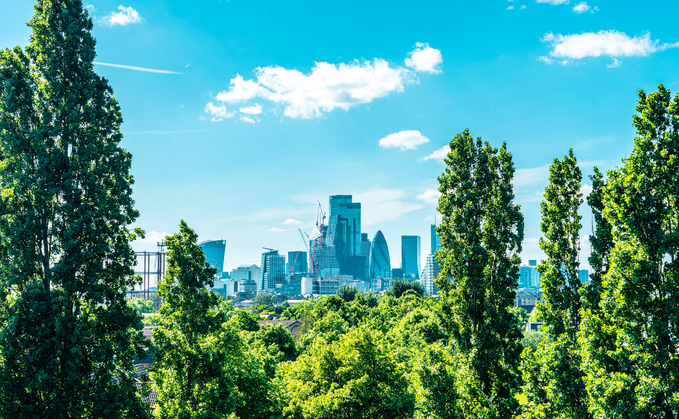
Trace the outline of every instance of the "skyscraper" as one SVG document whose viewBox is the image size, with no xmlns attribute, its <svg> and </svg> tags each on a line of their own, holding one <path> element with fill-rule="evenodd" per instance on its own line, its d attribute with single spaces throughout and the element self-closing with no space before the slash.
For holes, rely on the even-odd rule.
<svg viewBox="0 0 679 419">
<path fill-rule="evenodd" d="M 289 251 L 288 256 L 287 269 L 286 274 L 306 273 L 308 272 L 307 259 L 307 252 L 301 251 Z"/>
<path fill-rule="evenodd" d="M 285 284 L 285 256 L 279 255 L 277 250 L 271 250 L 262 254 L 262 259 L 260 273 L 260 279 L 258 288 L 259 292 L 274 292 L 279 285 L 279 287 Z"/>
<path fill-rule="evenodd" d="M 439 273 L 439 267 L 433 255 L 429 254 L 426 259 L 426 263 L 423 272 L 422 278 L 420 280 L 423 286 L 426 295 L 437 295 L 438 289 L 435 283 L 435 280 Z"/>
<path fill-rule="evenodd" d="M 330 242 L 334 245 L 341 275 L 351 275 L 357 278 L 365 279 L 367 260 L 362 254 L 361 231 L 361 204 L 352 202 L 352 195 L 335 195 L 329 197 L 330 205 L 329 232 Z"/>
<path fill-rule="evenodd" d="M 440 248 L 441 248 L 440 243 L 440 238 L 437 232 L 436 231 L 436 226 L 435 224 L 431 224 L 430 230 L 431 244 L 431 254 L 435 254 L 435 251 Z"/>
<path fill-rule="evenodd" d="M 369 258 L 370 279 L 391 279 L 392 275 L 389 252 L 386 240 L 382 232 L 379 229 L 373 238 Z"/>
<path fill-rule="evenodd" d="M 217 272 L 216 277 L 221 278 L 223 270 L 224 261 L 226 245 L 226 240 L 208 240 L 200 243 L 199 245 L 205 254 L 206 256 L 206 260 L 211 266 L 216 268 Z"/>
<path fill-rule="evenodd" d="M 421 245 L 420 236 L 410 235 L 402 235 L 402 269 L 404 278 L 413 279 L 419 279 L 420 269 L 420 251 Z"/>
</svg>

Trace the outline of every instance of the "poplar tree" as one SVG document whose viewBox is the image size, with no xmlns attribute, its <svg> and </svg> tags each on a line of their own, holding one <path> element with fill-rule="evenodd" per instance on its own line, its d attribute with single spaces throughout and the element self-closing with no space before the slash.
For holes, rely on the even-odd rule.
<svg viewBox="0 0 679 419">
<path fill-rule="evenodd" d="M 544 235 L 540 240 L 540 246 L 547 258 L 538 264 L 543 303 L 538 303 L 538 310 L 544 322 L 543 330 L 546 335 L 534 353 L 528 350 L 524 353 L 521 367 L 524 383 L 524 393 L 527 403 L 521 416 L 527 418 L 590 418 L 587 408 L 585 386 L 581 369 L 581 360 L 577 338 L 580 326 L 581 312 L 579 266 L 581 216 L 577 213 L 583 200 L 580 192 L 582 175 L 571 148 L 563 160 L 555 159 L 550 167 L 549 184 L 545 190 L 544 200 L 541 204 L 541 229 Z"/>
<path fill-rule="evenodd" d="M 160 309 L 160 325 L 152 332 L 156 347 L 150 375 L 158 392 L 157 406 L 155 412 L 157 418 L 226 418 L 242 403 L 236 386 L 237 372 L 234 363 L 239 358 L 243 345 L 235 329 L 228 327 L 223 330 L 221 326 L 226 319 L 218 308 L 221 298 L 207 287 L 213 286 L 216 269 L 207 264 L 205 254 L 197 242 L 197 234 L 182 220 L 179 233 L 165 238 L 167 252 L 167 273 L 159 283 L 158 295 L 165 300 Z"/>
<path fill-rule="evenodd" d="M 449 402 L 457 403 L 464 417 L 511 417 L 519 406 L 514 396 L 518 385 L 517 379 L 521 333 L 510 309 L 514 304 L 518 278 L 524 221 L 519 207 L 513 203 L 514 196 L 512 184 L 514 169 L 511 155 L 504 144 L 498 149 L 472 137 L 466 129 L 450 142 L 450 153 L 445 157 L 446 169 L 439 179 L 441 196 L 438 207 L 443 219 L 437 228 L 442 248 L 435 253 L 442 270 L 436 280 L 442 297 L 442 316 L 456 346 L 458 367 L 456 383 L 459 400 Z"/>
<path fill-rule="evenodd" d="M 94 72 L 95 41 L 91 33 L 92 23 L 79 0 L 38 0 L 30 25 L 33 31 L 26 51 L 18 47 L 0 52 L 0 305 L 4 320 L 0 334 L 0 417 L 14 418 L 143 417 L 148 413 L 137 394 L 133 378 L 133 356 L 142 350 L 141 322 L 138 314 L 125 303 L 126 289 L 134 285 L 132 268 L 135 256 L 129 242 L 135 237 L 126 227 L 138 217 L 131 195 L 131 155 L 119 146 L 121 113 L 108 82 Z"/>
<path fill-rule="evenodd" d="M 602 278 L 599 307 L 583 319 L 583 363 L 590 406 L 595 418 L 675 418 L 679 409 L 679 310 L 679 227 L 679 94 L 672 98 L 669 90 L 660 84 L 657 91 L 648 95 L 641 89 L 633 121 L 637 133 L 632 154 L 623 161 L 622 167 L 609 171 L 603 195 L 604 215 L 612 230 L 613 246 L 607 259 L 608 271 Z"/>
</svg>

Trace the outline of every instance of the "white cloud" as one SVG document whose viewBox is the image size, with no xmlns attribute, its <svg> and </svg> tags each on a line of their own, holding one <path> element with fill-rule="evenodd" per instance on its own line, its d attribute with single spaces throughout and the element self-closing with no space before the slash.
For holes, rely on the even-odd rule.
<svg viewBox="0 0 679 419">
<path fill-rule="evenodd" d="M 427 137 L 423 136 L 418 130 L 405 130 L 397 133 L 393 133 L 379 140 L 379 147 L 388 148 L 400 147 L 401 150 L 411 149 L 412 150 L 416 149 L 418 145 L 426 143 L 430 141 Z"/>
<path fill-rule="evenodd" d="M 285 225 L 301 225 L 302 223 L 302 222 L 291 218 L 287 218 L 283 223 Z"/>
<path fill-rule="evenodd" d="M 522 5 L 521 8 L 521 9 L 525 9 L 528 7 L 526 5 Z"/>
<path fill-rule="evenodd" d="M 553 5 L 568 4 L 569 2 L 569 0 L 536 0 L 536 3 L 547 3 Z"/>
<path fill-rule="evenodd" d="M 149 231 L 145 233 L 145 238 L 143 239 L 139 238 L 131 243 L 132 246 L 135 251 L 157 251 L 157 243 L 164 241 L 165 238 L 170 235 L 170 233 L 153 231 Z"/>
<path fill-rule="evenodd" d="M 432 153 L 429 155 L 422 158 L 423 161 L 434 160 L 441 162 L 439 163 L 444 163 L 444 160 L 450 151 L 450 145 L 446 145 L 441 148 L 436 150 Z"/>
<path fill-rule="evenodd" d="M 532 185 L 539 183 L 547 183 L 549 176 L 549 164 L 538 167 L 523 169 L 517 169 L 514 176 L 513 183 L 514 187 L 522 187 Z"/>
<path fill-rule="evenodd" d="M 417 81 L 416 71 L 439 72 L 435 67 L 441 62 L 440 51 L 431 48 L 426 44 L 417 44 L 407 60 L 418 66 L 412 70 L 405 67 L 393 66 L 385 60 L 361 61 L 357 60 L 337 65 L 317 61 L 309 73 L 277 66 L 259 67 L 254 70 L 255 78 L 251 80 L 245 80 L 239 75 L 230 80 L 230 88 L 216 95 L 216 100 L 228 103 L 245 102 L 258 97 L 283 106 L 283 114 L 292 118 L 317 118 L 338 108 L 346 111 L 355 106 L 371 102 L 376 99 L 387 96 L 393 92 L 401 92 L 406 85 Z"/>
<path fill-rule="evenodd" d="M 616 58 L 614 58 L 612 63 L 606 65 L 607 68 L 617 68 L 621 66 L 621 62 Z"/>
<path fill-rule="evenodd" d="M 131 7 L 126 7 L 121 5 L 117 7 L 120 12 L 112 12 L 108 15 L 102 18 L 103 23 L 109 26 L 113 26 L 118 25 L 124 26 L 130 24 L 134 24 L 142 22 L 142 19 L 138 12 Z"/>
<path fill-rule="evenodd" d="M 270 91 L 261 86 L 256 82 L 252 80 L 244 80 L 243 77 L 237 74 L 235 78 L 231 79 L 230 83 L 231 87 L 229 91 L 223 91 L 216 95 L 216 99 L 223 102 L 232 103 L 236 103 L 249 100 L 257 96 L 266 97 L 270 94 Z"/>
<path fill-rule="evenodd" d="M 259 119 L 255 117 L 255 118 L 243 115 L 241 115 L 239 119 L 244 122 L 250 123 L 254 124 L 260 121 Z"/>
<path fill-rule="evenodd" d="M 146 68 L 134 66 L 118 64 L 114 64 L 94 61 L 93 64 L 105 66 L 125 69 L 137 71 L 146 72 L 166 74 L 183 74 L 177 72 L 166 70 L 162 70 Z"/>
<path fill-rule="evenodd" d="M 227 112 L 225 105 L 220 106 L 216 106 L 210 101 L 205 108 L 205 112 L 212 116 L 212 121 L 220 121 L 224 118 L 231 118 L 235 116 L 235 112 Z"/>
<path fill-rule="evenodd" d="M 268 231 L 275 232 L 283 232 L 287 231 L 286 229 L 282 229 L 277 227 L 273 227 Z"/>
<path fill-rule="evenodd" d="M 239 111 L 242 113 L 244 113 L 252 115 L 256 115 L 262 113 L 262 106 L 259 104 L 253 104 L 255 105 L 240 108 Z"/>
<path fill-rule="evenodd" d="M 581 2 L 573 7 L 572 9 L 574 12 L 579 14 L 588 12 L 590 9 L 586 2 Z"/>
<path fill-rule="evenodd" d="M 423 201 L 427 203 L 430 203 L 437 204 L 441 195 L 442 194 L 438 191 L 433 189 L 428 189 L 424 192 L 416 196 L 417 199 Z"/>
<path fill-rule="evenodd" d="M 585 184 L 581 184 L 580 192 L 582 193 L 583 197 L 584 198 L 585 198 L 591 193 L 593 189 L 592 185 Z"/>
<path fill-rule="evenodd" d="M 505 9 L 508 10 L 513 10 L 514 8 L 514 6 L 509 6 Z"/>
<path fill-rule="evenodd" d="M 354 195 L 354 202 L 361 202 L 362 206 L 362 223 L 364 226 L 373 225 L 385 222 L 397 220 L 403 217 L 407 213 L 424 208 L 421 204 L 413 204 L 402 201 L 407 195 L 405 191 L 398 190 L 376 189 Z"/>
<path fill-rule="evenodd" d="M 420 43 L 418 42 L 413 50 L 407 54 L 410 56 L 405 59 L 405 65 L 408 67 L 413 69 L 418 72 L 425 72 L 435 74 L 443 72 L 437 67 L 443 62 L 441 51 L 433 48 L 432 48 L 426 43 Z"/>
<path fill-rule="evenodd" d="M 576 59 L 605 56 L 615 57 L 632 56 L 647 56 L 651 53 L 671 48 L 679 47 L 679 43 L 659 45 L 659 41 L 651 40 L 650 33 L 646 33 L 640 36 L 630 37 L 624 33 L 613 30 L 607 31 L 602 31 L 595 33 L 591 32 L 571 35 L 565 35 L 548 33 L 543 37 L 542 42 L 548 42 L 552 44 L 553 49 L 550 53 L 551 57 Z"/>
</svg>

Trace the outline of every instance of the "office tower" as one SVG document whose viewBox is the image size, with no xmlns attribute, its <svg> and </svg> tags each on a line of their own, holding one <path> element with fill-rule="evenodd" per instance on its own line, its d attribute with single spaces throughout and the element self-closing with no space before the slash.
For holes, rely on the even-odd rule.
<svg viewBox="0 0 679 419">
<path fill-rule="evenodd" d="M 589 282 L 589 279 L 588 270 L 579 270 L 579 279 L 581 283 L 585 283 Z"/>
<path fill-rule="evenodd" d="M 288 258 L 286 274 L 290 275 L 291 274 L 304 273 L 308 273 L 307 258 L 307 252 L 301 251 L 288 251 Z"/>
<path fill-rule="evenodd" d="M 382 232 L 378 230 L 373 239 L 370 251 L 369 259 L 370 279 L 391 279 L 392 275 L 389 252 L 386 240 Z"/>
<path fill-rule="evenodd" d="M 401 237 L 402 241 L 402 263 L 403 277 L 405 278 L 414 280 L 419 279 L 420 267 L 420 236 L 412 235 L 405 235 Z"/>
<path fill-rule="evenodd" d="M 423 286 L 426 295 L 436 295 L 438 291 L 435 280 L 439 273 L 439 267 L 434 257 L 435 256 L 431 254 L 426 257 L 426 262 L 422 277 L 420 280 Z"/>
<path fill-rule="evenodd" d="M 270 250 L 262 254 L 262 260 L 260 272 L 259 291 L 262 292 L 274 292 L 278 286 L 279 287 L 285 284 L 285 256 L 279 255 L 277 250 Z"/>
<path fill-rule="evenodd" d="M 351 275 L 356 278 L 364 279 L 366 272 L 367 259 L 362 254 L 361 231 L 361 204 L 352 202 L 352 195 L 335 195 L 329 197 L 330 205 L 329 232 L 330 241 L 334 245 L 341 275 Z"/>
<path fill-rule="evenodd" d="M 529 266 L 534 267 L 538 266 L 537 265 L 537 260 L 529 260 Z"/>
<path fill-rule="evenodd" d="M 370 256 L 371 242 L 368 238 L 368 233 L 361 233 L 361 255 L 363 258 L 364 270 L 363 274 L 362 279 L 367 280 L 370 278 L 370 264 L 369 266 Z"/>
<path fill-rule="evenodd" d="M 401 268 L 392 268 L 392 279 L 402 279 L 404 275 L 403 274 L 403 269 Z"/>
<path fill-rule="evenodd" d="M 206 256 L 206 261 L 213 267 L 217 269 L 216 278 L 222 278 L 225 253 L 226 245 L 226 240 L 207 240 L 209 241 L 204 241 L 199 244 Z"/>
<path fill-rule="evenodd" d="M 436 231 L 436 226 L 435 224 L 431 224 L 430 228 L 431 248 L 431 254 L 435 254 L 435 251 L 440 248 L 441 248 L 440 243 L 440 238 L 437 232 Z"/>
</svg>

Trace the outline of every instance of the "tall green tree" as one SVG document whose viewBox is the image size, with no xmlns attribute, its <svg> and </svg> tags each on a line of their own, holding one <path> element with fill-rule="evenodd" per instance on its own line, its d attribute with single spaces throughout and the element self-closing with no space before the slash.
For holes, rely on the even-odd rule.
<svg viewBox="0 0 679 419">
<path fill-rule="evenodd" d="M 126 227 L 138 217 L 132 198 L 131 155 L 119 146 L 121 113 L 108 82 L 94 72 L 95 41 L 91 33 L 92 22 L 79 0 L 38 0 L 30 25 L 33 31 L 25 52 L 19 47 L 0 51 L 0 269 L 0 304 L 5 320 L 0 333 L 0 417 L 76 418 L 81 417 L 143 417 L 147 412 L 136 392 L 133 380 L 133 356 L 142 350 L 141 323 L 138 314 L 124 302 L 126 289 L 134 285 L 133 272 L 134 254 L 129 244 L 134 237 Z"/>
<path fill-rule="evenodd" d="M 518 283 L 520 256 L 524 222 L 519 206 L 513 203 L 514 196 L 512 184 L 514 169 L 511 155 L 504 144 L 498 149 L 472 137 L 466 129 L 450 142 L 450 153 L 445 157 L 446 169 L 439 179 L 441 196 L 438 207 L 443 219 L 437 228 L 442 248 L 435 253 L 442 270 L 436 280 L 442 296 L 443 318 L 457 346 L 459 363 L 466 373 L 457 375 L 462 412 L 465 416 L 482 417 L 512 417 L 518 406 L 514 395 L 518 386 L 517 382 L 521 332 L 510 308 L 514 305 L 515 291 Z"/>
<path fill-rule="evenodd" d="M 158 405 L 155 411 L 157 418 L 223 418 L 235 411 L 239 400 L 235 379 L 235 359 L 233 354 L 238 352 L 241 343 L 236 328 L 228 327 L 223 330 L 221 325 L 226 320 L 223 311 L 219 310 L 220 297 L 207 288 L 213 286 L 216 269 L 207 264 L 205 254 L 198 244 L 196 234 L 182 219 L 179 233 L 166 238 L 167 256 L 167 273 L 158 285 L 158 294 L 164 301 L 160 309 L 160 324 L 153 332 L 153 339 L 156 347 L 150 375 L 158 392 Z"/>
<path fill-rule="evenodd" d="M 679 310 L 679 187 L 679 94 L 672 98 L 669 90 L 660 84 L 658 90 L 648 95 L 641 89 L 633 121 L 637 133 L 633 151 L 620 168 L 609 172 L 603 196 L 603 212 L 612 229 L 613 246 L 607 261 L 608 272 L 602 278 L 599 307 L 583 319 L 583 361 L 591 410 L 596 418 L 675 418 L 679 409 Z"/>
<path fill-rule="evenodd" d="M 538 302 L 538 310 L 544 321 L 545 336 L 540 342 L 536 351 L 525 351 L 521 368 L 525 384 L 524 392 L 527 402 L 522 417 L 531 418 L 590 418 L 587 408 L 587 396 L 581 368 L 581 361 L 577 338 L 580 326 L 581 307 L 579 267 L 581 216 L 577 213 L 582 202 L 581 186 L 582 174 L 572 150 L 561 160 L 555 159 L 550 167 L 549 184 L 545 190 L 544 200 L 541 204 L 541 229 L 544 235 L 540 240 L 540 246 L 547 256 L 538 266 L 544 304 Z"/>
</svg>

